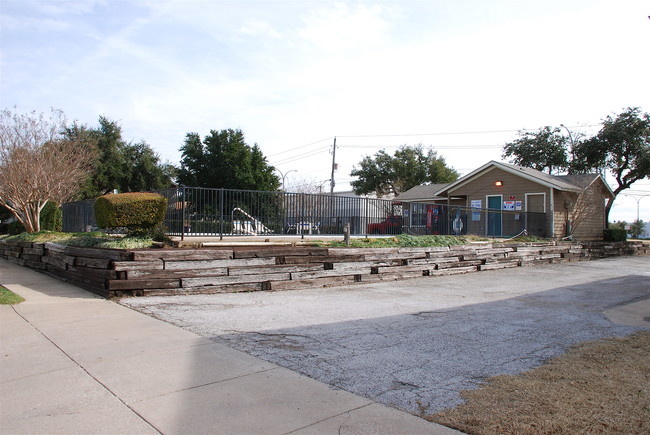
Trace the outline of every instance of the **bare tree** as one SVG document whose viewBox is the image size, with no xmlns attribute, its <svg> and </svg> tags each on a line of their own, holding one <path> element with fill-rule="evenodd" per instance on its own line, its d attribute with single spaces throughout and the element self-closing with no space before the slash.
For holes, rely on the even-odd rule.
<svg viewBox="0 0 650 435">
<path fill-rule="evenodd" d="M 59 204 L 71 200 L 92 170 L 97 155 L 95 144 L 87 141 L 66 139 L 63 134 L 67 122 L 62 111 L 52 109 L 50 117 L 34 112 L 26 114 L 18 114 L 6 109 L 0 112 L 0 203 L 10 210 L 23 225 L 28 232 L 40 231 L 39 220 L 41 211 L 48 201 L 53 201 Z"/>
<path fill-rule="evenodd" d="M 289 181 L 287 181 L 285 191 L 293 193 L 316 194 L 325 194 L 329 193 L 329 189 L 323 186 L 329 186 L 330 180 L 322 180 L 315 177 L 305 177 L 295 176 Z"/>
<path fill-rule="evenodd" d="M 596 215 L 600 204 L 601 208 L 603 203 L 603 189 L 596 185 L 595 181 L 597 176 L 594 174 L 590 181 L 584 179 L 575 183 L 581 190 L 577 192 L 562 191 L 562 196 L 565 203 L 566 211 L 566 221 L 570 223 L 567 233 L 567 237 L 571 237 L 582 224 Z"/>
</svg>

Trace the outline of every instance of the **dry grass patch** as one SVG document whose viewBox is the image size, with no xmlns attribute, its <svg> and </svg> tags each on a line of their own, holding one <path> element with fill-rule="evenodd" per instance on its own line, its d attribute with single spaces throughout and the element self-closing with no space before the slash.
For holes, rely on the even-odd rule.
<svg viewBox="0 0 650 435">
<path fill-rule="evenodd" d="M 567 354 L 552 360 L 548 364 L 519 375 L 502 375 L 491 378 L 483 388 L 461 393 L 465 403 L 455 408 L 425 417 L 429 420 L 472 434 L 503 434 L 546 433 L 550 434 L 607 433 L 650 434 L 650 331 L 644 331 L 627 337 L 586 342 L 571 349 Z"/>
</svg>

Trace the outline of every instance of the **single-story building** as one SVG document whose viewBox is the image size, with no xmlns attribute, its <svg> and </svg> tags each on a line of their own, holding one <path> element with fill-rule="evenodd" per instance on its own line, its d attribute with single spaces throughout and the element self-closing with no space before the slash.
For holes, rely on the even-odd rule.
<svg viewBox="0 0 650 435">
<path fill-rule="evenodd" d="M 599 174 L 587 174 L 555 176 L 532 169 L 495 161 L 491 161 L 452 183 L 444 185 L 425 185 L 417 186 L 399 195 L 395 199 L 403 204 L 405 222 L 413 228 L 427 228 L 422 232 L 437 233 L 467 233 L 498 237 L 513 236 L 525 230 L 528 234 L 546 237 L 561 238 L 571 234 L 575 239 L 586 240 L 601 239 L 605 225 L 605 200 L 614 196 L 611 189 Z"/>
</svg>

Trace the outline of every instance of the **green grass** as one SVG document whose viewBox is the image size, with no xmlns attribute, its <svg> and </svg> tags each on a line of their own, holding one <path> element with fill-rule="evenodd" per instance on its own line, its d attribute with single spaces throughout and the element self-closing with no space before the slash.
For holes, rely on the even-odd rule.
<svg viewBox="0 0 650 435">
<path fill-rule="evenodd" d="M 480 239 L 471 237 L 451 236 L 434 235 L 416 236 L 403 234 L 391 237 L 381 237 L 361 238 L 351 239 L 350 243 L 350 247 L 359 248 L 377 248 L 400 247 L 425 247 L 438 246 L 461 245 L 469 243 Z M 318 243 L 319 246 L 328 247 L 347 247 L 343 241 L 337 241 L 327 242 L 323 241 Z"/>
<path fill-rule="evenodd" d="M 519 243 L 534 242 L 547 242 L 551 239 L 547 239 L 535 236 L 520 236 L 510 239 L 498 239 L 493 242 L 500 243 L 506 243 L 515 242 Z"/>
<path fill-rule="evenodd" d="M 111 236 L 101 232 L 68 233 L 45 231 L 34 233 L 24 233 L 4 238 L 7 240 L 33 242 L 51 242 L 71 246 L 117 249 L 133 249 L 150 248 L 155 244 L 154 240 L 148 237 L 119 237 Z M 512 239 L 503 239 L 491 240 L 483 237 L 473 236 L 457 236 L 429 235 L 417 236 L 403 234 L 390 237 L 353 238 L 349 247 L 360 248 L 418 247 L 444 246 L 468 244 L 472 242 L 489 241 L 494 243 L 511 242 L 543 242 L 548 240 L 539 237 L 523 236 Z M 324 247 L 347 247 L 343 241 L 314 241 L 309 244 Z"/>
<path fill-rule="evenodd" d="M 147 248 L 151 247 L 154 243 L 153 239 L 146 237 L 115 237 L 99 232 L 68 233 L 47 231 L 41 231 L 34 233 L 23 233 L 13 236 L 8 237 L 4 240 L 11 241 L 42 242 L 51 242 L 70 246 L 89 247 L 119 249 L 132 249 Z"/>
<path fill-rule="evenodd" d="M 474 236 L 461 236 L 429 235 L 417 236 L 403 234 L 390 237 L 381 237 L 359 238 L 351 239 L 349 247 L 360 248 L 377 248 L 400 247 L 429 247 L 459 245 L 463 245 L 475 242 L 488 242 L 495 243 L 518 242 L 545 242 L 549 240 L 547 239 L 531 236 L 522 236 L 512 239 L 489 239 L 484 237 Z M 343 241 L 317 241 L 313 244 L 323 247 L 347 247 Z"/>
<path fill-rule="evenodd" d="M 24 301 L 24 298 L 12 292 L 0 284 L 0 305 L 12 305 L 20 303 Z"/>
</svg>

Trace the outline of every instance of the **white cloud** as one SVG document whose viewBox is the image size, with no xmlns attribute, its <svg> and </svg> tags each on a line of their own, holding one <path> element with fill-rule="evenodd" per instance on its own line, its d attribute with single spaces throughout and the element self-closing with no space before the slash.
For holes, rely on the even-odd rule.
<svg viewBox="0 0 650 435">
<path fill-rule="evenodd" d="M 281 33 L 276 30 L 270 23 L 257 19 L 251 19 L 242 25 L 240 29 L 241 34 L 248 36 L 258 37 L 262 38 L 281 39 L 282 37 Z"/>
<path fill-rule="evenodd" d="M 331 8 L 321 7 L 311 13 L 303 19 L 303 25 L 298 31 L 299 39 L 308 44 L 310 50 L 318 50 L 328 54 L 335 54 L 336 56 L 357 54 L 359 50 L 374 49 L 386 43 L 386 33 L 390 26 L 384 17 L 387 13 L 386 8 L 378 5 L 367 6 L 363 3 L 357 3 L 352 6 L 348 3 L 337 3 Z"/>
<path fill-rule="evenodd" d="M 33 4 L 38 11 L 45 15 L 64 16 L 90 14 L 96 11 L 98 6 L 103 7 L 107 6 L 107 0 L 85 0 L 45 1 L 36 1 L 32 0 L 24 2 Z"/>
<path fill-rule="evenodd" d="M 29 17 L 20 18 L 3 13 L 2 16 L 2 25 L 6 30 L 15 31 L 21 31 L 32 32 L 36 31 L 41 32 L 57 32 L 70 29 L 70 25 L 67 21 L 51 18 Z"/>
</svg>

